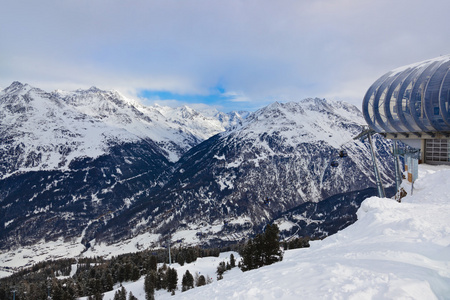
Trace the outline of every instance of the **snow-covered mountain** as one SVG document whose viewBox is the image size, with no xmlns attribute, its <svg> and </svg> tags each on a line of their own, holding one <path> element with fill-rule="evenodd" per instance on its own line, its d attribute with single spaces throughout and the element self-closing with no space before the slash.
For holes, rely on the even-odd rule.
<svg viewBox="0 0 450 300">
<path fill-rule="evenodd" d="M 362 115 L 356 107 L 340 102 L 331 102 L 324 99 L 310 99 L 289 103 L 275 103 L 248 115 L 244 112 L 225 114 L 209 110 L 202 113 L 188 107 L 172 108 L 158 106 L 146 107 L 127 99 L 114 91 L 102 91 L 96 88 L 71 92 L 57 91 L 50 93 L 16 82 L 0 93 L 0 205 L 0 248 L 5 252 L 20 247 L 25 255 L 28 249 L 53 244 L 52 249 L 61 249 L 62 253 L 83 252 L 99 255 L 98 249 L 139 249 L 160 245 L 160 240 L 169 237 L 184 244 L 207 244 L 216 246 L 245 239 L 257 232 L 268 222 L 305 203 L 317 203 L 333 195 L 362 190 L 374 186 L 374 177 L 367 142 L 352 140 L 361 131 Z M 393 183 L 393 162 L 389 150 L 389 142 L 381 138 L 374 138 L 384 184 Z M 22 260 L 25 265 L 60 252 L 43 250 L 41 254 Z M 348 214 L 342 214 L 333 221 L 341 225 L 339 218 L 348 219 Z M 342 158 L 337 154 L 344 149 L 348 155 Z M 313 230 L 325 232 L 321 226 Z"/>
<path fill-rule="evenodd" d="M 217 117 L 204 116 L 189 107 L 173 108 L 159 106 L 147 107 L 125 98 L 115 91 L 104 91 L 94 88 L 72 92 L 56 91 L 51 93 L 17 82 L 0 92 L 0 202 L 2 208 L 0 212 L 0 248 L 35 243 L 43 239 L 52 240 L 58 237 L 87 239 L 96 229 L 95 220 L 112 218 L 128 208 L 138 198 L 164 185 L 174 162 L 189 149 L 209 137 L 241 121 L 239 113 L 231 113 L 227 119 L 217 111 Z"/>
<path fill-rule="evenodd" d="M 217 111 L 215 116 L 208 117 L 188 107 L 174 108 L 159 106 L 145 106 L 124 97 L 116 91 L 103 91 L 94 87 L 87 90 L 79 90 L 72 92 L 57 91 L 49 93 L 22 83 L 15 82 L 0 93 L 0 126 L 1 142 L 0 179 L 17 171 L 50 170 L 66 168 L 74 158 L 84 156 L 95 158 L 106 153 L 111 145 L 139 142 L 143 140 L 150 140 L 158 145 L 161 153 L 171 162 L 177 161 L 187 150 L 213 135 L 223 131 L 228 127 L 242 121 L 239 114 L 234 112 L 226 116 Z"/>
<path fill-rule="evenodd" d="M 257 231 L 267 223 L 285 212 L 306 202 L 319 202 L 335 194 L 361 190 L 374 185 L 374 175 L 367 142 L 354 141 L 353 137 L 361 132 L 362 114 L 353 106 L 339 102 L 330 102 L 323 99 L 307 99 L 302 101 L 282 104 L 275 103 L 248 116 L 242 124 L 209 139 L 188 151 L 174 166 L 174 171 L 165 187 L 154 194 L 135 203 L 130 211 L 123 214 L 136 230 L 132 234 L 116 220 L 111 220 L 102 231 L 129 239 L 137 233 L 151 232 L 179 237 L 190 235 L 183 243 L 217 243 L 240 240 Z M 376 138 L 376 146 L 380 161 L 380 169 L 385 183 L 393 183 L 393 161 L 389 151 L 389 142 L 381 138 Z M 346 150 L 347 157 L 339 158 L 339 150 Z M 333 167 L 331 161 L 339 162 L 339 166 Z"/>
</svg>

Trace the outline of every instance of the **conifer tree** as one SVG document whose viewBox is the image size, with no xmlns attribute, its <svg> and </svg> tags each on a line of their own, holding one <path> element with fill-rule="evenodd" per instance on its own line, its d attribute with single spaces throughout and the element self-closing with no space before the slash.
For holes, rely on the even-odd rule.
<svg viewBox="0 0 450 300">
<path fill-rule="evenodd" d="M 198 287 L 206 285 L 206 278 L 202 275 L 201 274 L 198 278 L 197 283 L 196 281 L 196 286 Z"/>
<path fill-rule="evenodd" d="M 233 268 L 237 265 L 236 264 L 235 258 L 233 254 L 230 254 L 230 264 L 231 268 Z"/>
<path fill-rule="evenodd" d="M 182 290 L 183 292 L 190 289 L 194 287 L 194 279 L 192 275 L 189 271 L 190 270 L 186 270 L 186 271 L 182 278 Z"/>
<path fill-rule="evenodd" d="M 103 287 L 105 291 L 111 291 L 113 288 L 114 283 L 113 278 L 110 271 L 108 270 L 102 278 Z"/>
<path fill-rule="evenodd" d="M 277 225 L 275 224 L 272 225 L 268 224 L 264 233 L 256 235 L 253 239 L 249 240 L 242 250 L 241 257 L 242 255 L 241 269 L 245 271 L 253 269 L 258 268 L 264 265 L 269 265 L 275 262 L 282 260 L 282 253 L 280 249 L 279 236 L 279 230 Z"/>
<path fill-rule="evenodd" d="M 120 290 L 116 291 L 115 295 L 114 296 L 114 300 L 127 300 L 126 297 L 127 295 L 126 290 L 122 285 L 122 288 Z"/>
<path fill-rule="evenodd" d="M 93 296 L 93 300 L 102 300 L 104 296 L 100 291 L 96 291 Z"/>
<path fill-rule="evenodd" d="M 140 278 L 140 274 L 139 269 L 135 264 L 132 268 L 131 272 L 130 276 L 131 274 L 130 278 L 132 281 L 136 281 Z"/>
<path fill-rule="evenodd" d="M 275 262 L 282 260 L 282 253 L 280 249 L 279 236 L 279 227 L 275 224 L 271 224 L 273 225 L 268 224 L 264 233 L 263 244 L 263 261 L 264 265 L 269 265 Z"/>
<path fill-rule="evenodd" d="M 219 280 L 223 279 L 223 274 L 226 270 L 225 262 L 221 261 L 223 262 L 220 262 L 216 272 L 217 274 L 217 280 Z"/>
<path fill-rule="evenodd" d="M 166 289 L 167 287 L 167 265 L 164 263 L 162 267 L 158 268 L 157 275 L 156 288 L 157 290 L 162 289 Z"/>
<path fill-rule="evenodd" d="M 150 255 L 149 264 L 149 269 L 154 270 L 156 271 L 157 269 L 157 257 L 153 255 L 151 257 Z"/>
<path fill-rule="evenodd" d="M 177 284 L 178 280 L 177 271 L 173 268 L 168 268 L 167 273 L 167 290 L 170 292 L 174 292 L 177 288 Z"/>
<path fill-rule="evenodd" d="M 154 294 L 157 282 L 157 274 L 155 270 L 150 270 L 150 272 L 146 275 L 144 283 L 144 288 L 147 300 L 153 300 L 154 298 Z"/>
<path fill-rule="evenodd" d="M 131 291 L 129 293 L 128 300 L 137 300 L 139 299 L 135 297 Z"/>
<path fill-rule="evenodd" d="M 246 244 L 242 251 L 241 255 L 242 257 L 242 265 L 241 269 L 244 271 L 250 270 L 256 268 L 255 255 L 255 250 L 256 246 L 253 240 L 249 240 Z"/>
</svg>

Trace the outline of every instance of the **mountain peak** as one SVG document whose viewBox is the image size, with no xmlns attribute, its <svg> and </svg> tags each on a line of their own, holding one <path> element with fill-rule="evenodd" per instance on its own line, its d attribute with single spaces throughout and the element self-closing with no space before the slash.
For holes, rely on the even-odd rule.
<svg viewBox="0 0 450 300">
<path fill-rule="evenodd" d="M 18 81 L 14 81 L 10 86 L 4 89 L 5 92 L 8 93 L 17 93 L 24 90 L 28 90 L 32 88 L 32 87 L 27 84 L 24 84 Z"/>
<path fill-rule="evenodd" d="M 104 91 L 100 89 L 95 86 L 92 86 L 86 91 L 91 92 L 102 92 Z"/>
<path fill-rule="evenodd" d="M 92 86 L 88 89 L 78 89 L 74 92 L 79 93 L 98 93 L 105 92 L 105 91 L 100 89 L 95 86 Z"/>
<path fill-rule="evenodd" d="M 8 87 L 12 88 L 10 87 L 20 87 L 24 86 L 24 84 L 18 81 L 15 81 Z"/>
</svg>

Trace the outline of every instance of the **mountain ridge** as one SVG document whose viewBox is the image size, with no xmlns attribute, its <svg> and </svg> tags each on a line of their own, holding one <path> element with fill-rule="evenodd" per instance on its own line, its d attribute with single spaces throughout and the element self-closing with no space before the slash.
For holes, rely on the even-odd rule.
<svg viewBox="0 0 450 300">
<path fill-rule="evenodd" d="M 115 91 L 103 91 L 94 87 L 87 90 L 78 90 L 74 92 L 57 91 L 50 93 L 19 82 L 15 82 L 1 92 L 0 108 L 2 143 L 3 150 L 15 154 L 16 164 L 9 162 L 9 171 L 0 161 L 0 178 L 14 170 L 18 171 L 21 167 L 32 170 L 58 169 L 62 166 L 67 166 L 71 159 L 81 156 L 97 157 L 105 153 L 110 144 L 141 141 L 141 139 L 152 140 L 158 144 L 166 158 L 174 162 L 188 149 L 215 134 L 225 130 L 228 120 L 221 121 L 196 113 L 189 123 L 182 124 L 176 109 L 165 107 L 145 107 L 136 102 L 125 98 Z M 18 136 L 22 137 L 21 143 L 14 143 Z M 240 117 L 233 115 L 234 122 L 238 122 Z M 160 111 L 172 114 L 166 118 Z M 9 153 L 3 153 L 2 157 L 8 157 Z"/>
</svg>

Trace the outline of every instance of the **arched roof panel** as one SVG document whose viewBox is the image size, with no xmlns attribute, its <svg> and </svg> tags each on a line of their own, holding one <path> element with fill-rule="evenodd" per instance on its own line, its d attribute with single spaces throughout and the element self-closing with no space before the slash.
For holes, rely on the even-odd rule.
<svg viewBox="0 0 450 300">
<path fill-rule="evenodd" d="M 396 69 L 387 73 L 378 79 L 368 90 L 363 101 L 363 114 L 369 126 L 377 132 L 396 133 L 406 133 L 410 132 L 418 134 L 425 132 L 429 133 L 438 132 L 450 132 L 450 113 L 449 109 L 450 85 L 450 55 L 445 55 L 437 58 Z"/>
</svg>

